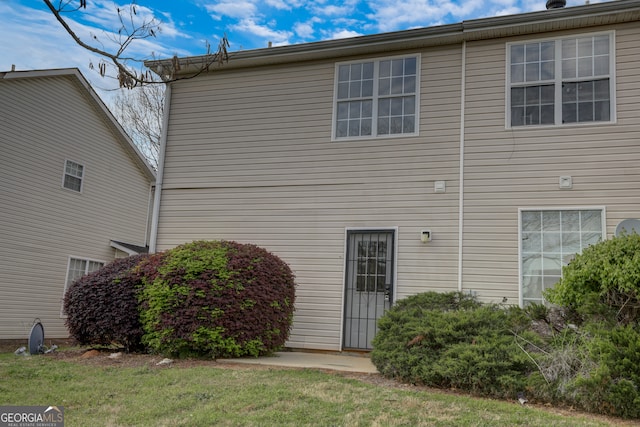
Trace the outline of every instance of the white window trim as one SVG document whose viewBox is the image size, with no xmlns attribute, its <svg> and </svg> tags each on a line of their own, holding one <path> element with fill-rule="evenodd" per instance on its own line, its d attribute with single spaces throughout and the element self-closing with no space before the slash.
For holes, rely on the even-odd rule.
<svg viewBox="0 0 640 427">
<path fill-rule="evenodd" d="M 334 72 L 334 82 L 332 115 L 331 138 L 331 142 L 340 141 L 375 140 L 384 139 L 414 137 L 419 136 L 420 110 L 421 74 L 421 53 L 408 54 L 349 61 L 344 61 L 335 63 Z M 351 137 L 350 136 L 337 138 L 336 133 L 337 108 L 338 100 L 338 79 L 339 75 L 338 70 L 341 65 L 377 62 L 388 60 L 400 59 L 414 57 L 416 58 L 416 90 L 415 94 L 416 100 L 415 129 L 413 133 L 375 135 L 371 135 Z M 379 98 L 377 94 L 378 72 L 378 67 L 374 67 L 374 87 L 372 120 L 377 121 L 377 101 Z"/>
<path fill-rule="evenodd" d="M 63 174 L 62 179 L 61 186 L 64 190 L 72 192 L 78 194 L 83 194 L 84 185 L 86 174 L 86 168 L 84 164 L 71 159 L 66 158 L 64 162 L 63 169 Z M 67 174 L 66 167 L 68 162 L 72 162 L 78 165 L 82 166 L 82 176 L 80 179 L 80 190 L 78 191 L 72 189 L 65 186 L 65 178 Z"/>
<path fill-rule="evenodd" d="M 535 39 L 528 39 L 511 42 L 506 43 L 506 56 L 505 71 L 506 75 L 505 102 L 505 129 L 512 130 L 527 130 L 543 128 L 566 128 L 574 126 L 588 126 L 609 125 L 617 123 L 616 80 L 616 51 L 615 30 L 590 33 L 583 33 L 575 34 L 559 37 L 554 37 Z M 560 41 L 568 39 L 573 39 L 585 37 L 591 37 L 605 34 L 609 35 L 609 48 L 610 52 L 609 56 L 610 82 L 610 121 L 604 121 L 576 122 L 565 124 L 562 123 L 562 110 L 557 108 L 554 111 L 556 124 L 546 124 L 519 126 L 511 126 L 511 72 L 510 68 L 511 54 L 511 46 L 529 43 L 539 43 L 549 41 Z M 555 66 L 556 82 L 562 82 L 561 65 L 561 57 L 559 61 L 556 54 L 556 62 Z M 556 84 L 555 91 L 556 108 L 558 99 L 561 98 L 561 85 Z M 556 53 L 559 51 L 561 43 L 556 43 Z"/>
<path fill-rule="evenodd" d="M 102 263 L 104 267 L 108 263 L 103 260 L 94 259 L 90 258 L 87 258 L 83 256 L 69 255 L 68 257 L 65 278 L 62 296 L 61 302 L 60 315 L 61 318 L 65 318 L 68 317 L 64 313 L 64 297 L 66 293 L 68 286 L 69 277 L 71 260 L 74 259 L 85 261 L 87 262 L 87 268 L 90 262 Z M 87 274 L 87 270 L 85 268 L 85 274 Z"/>
<path fill-rule="evenodd" d="M 573 211 L 600 210 L 602 213 L 601 218 L 602 240 L 607 239 L 606 224 L 606 206 L 576 206 L 564 207 L 566 206 L 552 207 L 547 206 L 545 207 L 534 207 L 518 208 L 518 296 L 519 306 L 523 308 L 523 283 L 522 278 L 523 274 L 522 251 L 522 213 L 530 211 Z"/>
</svg>

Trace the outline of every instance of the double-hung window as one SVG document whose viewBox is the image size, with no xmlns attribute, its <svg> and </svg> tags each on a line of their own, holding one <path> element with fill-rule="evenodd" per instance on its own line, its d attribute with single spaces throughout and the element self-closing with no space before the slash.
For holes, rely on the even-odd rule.
<svg viewBox="0 0 640 427">
<path fill-rule="evenodd" d="M 537 209 L 533 210 L 525 209 L 520 210 L 520 233 L 521 241 L 520 250 L 521 292 L 523 304 L 544 303 L 543 294 L 544 290 L 554 286 L 562 276 L 562 268 L 568 264 L 575 256 L 588 246 L 596 243 L 604 238 L 604 208 L 586 208 L 582 209 Z"/>
<path fill-rule="evenodd" d="M 334 139 L 348 139 L 416 135 L 418 130 L 419 56 L 412 56 L 336 64 L 334 115 Z"/>
<path fill-rule="evenodd" d="M 565 125 L 569 124 L 613 121 L 615 112 L 614 91 L 614 33 L 608 32 L 576 37 L 508 44 L 507 49 L 508 78 L 507 87 L 508 98 L 507 115 L 507 126 L 514 127 L 548 125 Z"/>
<path fill-rule="evenodd" d="M 66 160 L 63 178 L 63 187 L 74 191 L 81 192 L 82 190 L 83 179 L 84 171 L 84 166 L 78 163 L 74 162 L 70 160 Z"/>
</svg>

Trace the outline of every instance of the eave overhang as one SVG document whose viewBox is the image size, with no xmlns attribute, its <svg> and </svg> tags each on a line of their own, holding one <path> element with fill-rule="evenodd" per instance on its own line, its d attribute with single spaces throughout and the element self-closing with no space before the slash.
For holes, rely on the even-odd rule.
<svg viewBox="0 0 640 427">
<path fill-rule="evenodd" d="M 209 66 L 206 71 L 211 72 L 261 66 L 369 55 L 406 50 L 412 50 L 441 45 L 459 44 L 465 41 L 475 41 L 607 25 L 640 20 L 640 0 L 615 0 L 609 2 L 533 12 L 522 14 L 479 19 L 453 24 L 356 37 L 352 38 L 231 52 L 229 54 L 229 61 L 221 65 L 215 63 Z M 176 78 L 196 73 L 203 68 L 209 58 L 205 55 L 179 58 L 180 70 L 175 74 Z M 144 64 L 158 74 L 163 75 L 163 70 L 172 68 L 172 59 L 148 61 Z"/>
</svg>

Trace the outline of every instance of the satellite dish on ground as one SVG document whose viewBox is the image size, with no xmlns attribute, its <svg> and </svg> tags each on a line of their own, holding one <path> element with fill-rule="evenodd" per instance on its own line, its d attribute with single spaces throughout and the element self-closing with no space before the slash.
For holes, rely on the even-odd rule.
<svg viewBox="0 0 640 427">
<path fill-rule="evenodd" d="M 44 329 L 40 321 L 36 320 L 32 327 L 29 335 L 28 344 L 28 349 L 30 354 L 40 354 L 44 353 Z"/>
<path fill-rule="evenodd" d="M 615 231 L 615 236 L 620 236 L 623 234 L 630 235 L 635 233 L 640 235 L 640 219 L 625 219 L 618 224 Z"/>
</svg>

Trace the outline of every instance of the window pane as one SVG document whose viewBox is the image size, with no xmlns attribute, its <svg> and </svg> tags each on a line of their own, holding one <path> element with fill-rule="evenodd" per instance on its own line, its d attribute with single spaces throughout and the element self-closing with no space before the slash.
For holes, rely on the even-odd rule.
<svg viewBox="0 0 640 427">
<path fill-rule="evenodd" d="M 589 102 L 587 103 L 578 103 L 578 122 L 586 122 L 593 121 L 594 117 L 593 110 L 593 103 Z"/>
<path fill-rule="evenodd" d="M 555 72 L 555 63 L 551 61 L 547 61 L 549 62 L 542 62 L 541 65 L 541 80 L 551 80 L 554 78 Z"/>
<path fill-rule="evenodd" d="M 578 77 L 589 77 L 593 76 L 593 59 L 592 57 L 589 57 L 585 58 L 579 58 L 578 61 Z"/>
<path fill-rule="evenodd" d="M 348 105 L 350 105 L 346 102 L 342 102 L 337 104 L 337 117 L 339 120 L 348 118 L 348 112 L 349 110 Z"/>
<path fill-rule="evenodd" d="M 403 92 L 403 85 L 404 79 L 401 77 L 395 77 L 391 79 L 391 94 L 402 94 Z"/>
<path fill-rule="evenodd" d="M 344 83 L 338 83 L 338 99 L 343 99 L 348 98 L 349 92 L 349 83 L 342 82 Z"/>
<path fill-rule="evenodd" d="M 417 73 L 417 58 L 413 57 L 409 58 L 405 58 L 405 75 L 416 75 Z"/>
<path fill-rule="evenodd" d="M 391 79 L 387 78 L 385 78 L 379 80 L 379 95 L 383 96 L 388 95 L 390 94 L 391 88 Z"/>
<path fill-rule="evenodd" d="M 403 98 L 392 98 L 391 101 L 391 115 L 402 115 L 403 111 Z"/>
<path fill-rule="evenodd" d="M 523 298 L 529 298 L 540 297 L 542 294 L 542 276 L 535 275 L 537 276 L 523 276 Z"/>
<path fill-rule="evenodd" d="M 403 119 L 403 128 L 402 132 L 405 133 L 411 133 L 415 132 L 415 117 L 413 116 L 404 116 Z"/>
<path fill-rule="evenodd" d="M 373 79 L 374 67 L 374 66 L 373 62 L 370 62 L 362 64 L 362 75 L 363 79 Z"/>
<path fill-rule="evenodd" d="M 524 107 L 512 107 L 511 110 L 511 126 L 521 126 L 525 124 L 524 121 Z"/>
<path fill-rule="evenodd" d="M 576 59 L 568 59 L 562 61 L 562 77 L 565 78 L 575 78 L 576 76 L 577 63 Z"/>
<path fill-rule="evenodd" d="M 391 99 L 383 99 L 378 101 L 378 116 L 382 117 L 386 117 L 390 115 L 391 109 Z"/>
<path fill-rule="evenodd" d="M 510 55 L 511 64 L 522 63 L 524 62 L 524 45 L 512 45 L 510 51 L 511 57 Z"/>
<path fill-rule="evenodd" d="M 573 104 L 563 104 L 562 109 L 562 117 L 563 123 L 573 123 L 577 122 L 577 106 L 574 102 Z"/>
<path fill-rule="evenodd" d="M 594 121 L 610 121 L 610 105 L 609 101 L 596 101 L 594 107 Z"/>
<path fill-rule="evenodd" d="M 594 73 L 592 73 L 596 76 L 605 76 L 609 74 L 609 57 L 607 56 L 599 56 L 594 58 Z"/>
<path fill-rule="evenodd" d="M 603 36 L 598 36 L 594 37 L 594 54 L 597 55 L 608 55 L 609 53 L 609 35 L 601 35 Z"/>
<path fill-rule="evenodd" d="M 540 252 L 541 248 L 542 238 L 541 240 L 542 234 L 538 231 L 534 232 L 522 232 L 522 252 Z"/>
<path fill-rule="evenodd" d="M 601 233 L 602 229 L 602 212 L 598 210 L 593 210 L 589 211 L 581 211 L 581 227 L 582 231 L 596 231 Z"/>
<path fill-rule="evenodd" d="M 366 80 L 362 82 L 362 94 L 361 92 L 362 97 L 372 97 L 373 95 L 373 80 Z"/>
<path fill-rule="evenodd" d="M 541 213 L 537 211 L 526 211 L 522 213 L 522 227 L 523 231 L 541 231 Z"/>
<path fill-rule="evenodd" d="M 540 123 L 543 124 L 554 124 L 555 120 L 555 109 L 553 104 L 549 105 L 545 105 L 541 106 L 540 115 Z"/>
<path fill-rule="evenodd" d="M 514 83 L 519 83 L 524 81 L 524 64 L 516 64 L 511 66 L 511 81 Z"/>
<path fill-rule="evenodd" d="M 525 54 L 526 62 L 535 62 L 539 61 L 540 44 L 538 43 L 533 43 L 531 44 L 526 44 L 525 47 Z"/>
<path fill-rule="evenodd" d="M 542 231 L 560 231 L 560 211 L 542 211 Z"/>
<path fill-rule="evenodd" d="M 385 60 L 387 61 L 380 61 L 379 66 L 379 77 L 383 78 L 384 77 L 390 77 L 391 73 L 391 61 Z"/>
<path fill-rule="evenodd" d="M 564 39 L 562 42 L 562 58 L 564 59 L 575 58 L 577 57 L 576 50 L 576 40 L 574 39 Z"/>
<path fill-rule="evenodd" d="M 403 99 L 403 102 L 404 114 L 410 115 L 414 115 L 416 111 L 415 104 L 415 96 L 408 96 Z"/>
<path fill-rule="evenodd" d="M 398 134 L 402 133 L 403 125 L 403 121 L 402 117 L 391 117 L 390 122 L 390 134 Z"/>
<path fill-rule="evenodd" d="M 406 94 L 411 93 L 415 93 L 416 89 L 416 77 L 412 76 L 409 76 L 404 78 L 404 93 Z"/>
<path fill-rule="evenodd" d="M 594 88 L 594 84 L 591 80 L 587 82 L 582 82 L 578 83 L 578 101 L 592 101 L 594 96 L 593 90 Z"/>
<path fill-rule="evenodd" d="M 549 42 L 544 42 L 540 44 L 540 57 L 541 61 L 554 61 L 555 57 L 555 42 L 551 41 Z"/>
<path fill-rule="evenodd" d="M 404 73 L 404 60 L 393 60 L 392 63 L 392 76 L 402 76 Z"/>
<path fill-rule="evenodd" d="M 389 128 L 389 122 L 388 118 L 379 118 L 377 124 L 378 130 L 377 128 L 377 133 L 381 135 L 385 135 L 389 134 L 390 129 Z"/>
<path fill-rule="evenodd" d="M 578 39 L 578 57 L 591 57 L 593 54 L 593 42 L 591 37 L 587 37 L 589 38 L 582 38 Z"/>
<path fill-rule="evenodd" d="M 350 67 L 347 65 L 340 65 L 338 69 L 338 81 L 341 82 L 345 82 L 349 80 L 350 72 Z"/>
<path fill-rule="evenodd" d="M 533 63 L 527 63 L 526 66 L 525 70 L 526 74 L 525 79 L 527 81 L 537 81 L 540 79 L 539 68 L 539 64 L 540 63 L 537 62 Z"/>
<path fill-rule="evenodd" d="M 525 88 L 521 87 L 511 88 L 511 105 L 514 106 L 523 106 L 525 103 Z"/>
</svg>

